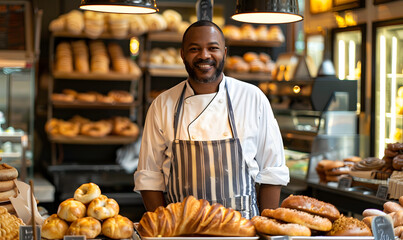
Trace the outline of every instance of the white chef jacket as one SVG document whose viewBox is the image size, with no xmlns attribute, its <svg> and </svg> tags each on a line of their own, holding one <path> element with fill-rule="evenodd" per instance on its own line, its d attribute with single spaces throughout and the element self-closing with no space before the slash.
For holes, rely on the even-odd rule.
<svg viewBox="0 0 403 240">
<path fill-rule="evenodd" d="M 148 111 L 144 127 L 138 166 L 134 176 L 134 191 L 148 190 L 159 191 L 166 191 L 172 156 L 172 143 L 174 139 L 174 116 L 179 99 L 185 84 L 187 84 L 182 110 L 179 119 L 177 138 L 183 140 L 215 140 L 233 138 L 228 116 L 225 86 L 226 82 L 233 108 L 236 127 L 242 148 L 243 157 L 247 164 L 251 175 L 257 183 L 277 185 L 286 185 L 289 181 L 289 170 L 285 163 L 283 144 L 278 124 L 273 114 L 269 101 L 259 88 L 251 84 L 237 80 L 233 78 L 224 76 L 217 93 L 196 95 L 187 80 L 160 94 L 153 102 Z"/>
</svg>

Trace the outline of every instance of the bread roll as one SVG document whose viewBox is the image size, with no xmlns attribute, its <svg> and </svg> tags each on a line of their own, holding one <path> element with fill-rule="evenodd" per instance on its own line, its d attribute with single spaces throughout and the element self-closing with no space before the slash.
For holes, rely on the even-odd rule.
<svg viewBox="0 0 403 240">
<path fill-rule="evenodd" d="M 41 231 L 41 236 L 47 239 L 63 239 L 64 236 L 69 226 L 66 222 L 57 216 L 57 214 L 52 214 L 51 216 L 47 218 L 42 226 Z"/>
<path fill-rule="evenodd" d="M 127 218 L 120 215 L 110 218 L 106 219 L 102 224 L 102 234 L 106 236 L 107 237 L 114 239 L 120 239 L 131 238 L 134 230 L 133 223 Z"/>
</svg>

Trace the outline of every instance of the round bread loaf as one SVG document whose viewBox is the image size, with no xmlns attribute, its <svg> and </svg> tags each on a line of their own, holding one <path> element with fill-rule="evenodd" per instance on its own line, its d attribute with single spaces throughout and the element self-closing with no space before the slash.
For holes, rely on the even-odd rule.
<svg viewBox="0 0 403 240">
<path fill-rule="evenodd" d="M 64 236 L 69 226 L 66 222 L 58 217 L 57 214 L 52 214 L 51 216 L 46 219 L 42 226 L 41 231 L 41 236 L 47 239 L 63 239 Z"/>
<path fill-rule="evenodd" d="M 72 198 L 68 199 L 67 199 L 61 203 L 60 204 L 57 211 L 57 215 L 62 219 L 69 222 L 73 222 L 74 221 L 85 216 L 86 212 L 86 206 L 82 203 Z"/>
<path fill-rule="evenodd" d="M 332 236 L 372 236 L 372 233 L 369 227 L 363 222 L 355 218 L 351 217 L 346 217 L 342 215 L 341 217 L 334 222 L 332 228 L 327 234 L 327 235 Z"/>
<path fill-rule="evenodd" d="M 262 216 L 256 216 L 252 218 L 252 221 L 258 232 L 271 235 L 276 235 L 299 236 L 311 236 L 311 232 L 309 228 L 305 226 L 303 226 L 299 224 L 289 223 L 285 223 L 278 221 L 275 219 L 269 218 Z"/>
<path fill-rule="evenodd" d="M 87 239 L 92 239 L 98 236 L 101 232 L 101 224 L 97 219 L 90 217 L 84 217 L 76 220 L 72 223 L 71 224 L 66 232 L 66 235 L 73 235 L 77 236 L 78 235 L 82 235 L 86 236 Z"/>
<path fill-rule="evenodd" d="M 283 200 L 281 204 L 281 208 L 288 208 L 300 210 L 306 212 L 317 215 L 327 218 L 332 221 L 334 221 L 340 217 L 340 213 L 337 208 L 333 205 L 319 200 L 311 197 L 299 195 L 291 195 Z"/>
<path fill-rule="evenodd" d="M 102 234 L 110 238 L 115 239 L 122 239 L 129 238 L 132 236 L 134 229 L 132 221 L 125 217 L 120 215 L 117 215 L 117 216 L 106 219 L 102 224 Z"/>
</svg>

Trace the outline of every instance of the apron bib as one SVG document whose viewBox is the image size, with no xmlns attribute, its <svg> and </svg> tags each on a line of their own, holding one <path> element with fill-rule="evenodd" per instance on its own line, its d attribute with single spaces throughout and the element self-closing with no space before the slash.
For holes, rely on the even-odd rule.
<svg viewBox="0 0 403 240">
<path fill-rule="evenodd" d="M 256 197 L 255 184 L 253 179 L 249 174 L 247 163 L 243 159 L 241 145 L 236 130 L 232 105 L 228 93 L 227 86 L 225 86 L 227 97 L 229 117 L 233 138 L 227 139 L 208 141 L 198 141 L 180 140 L 176 138 L 178 126 L 178 122 L 186 87 L 186 83 L 180 97 L 174 120 L 174 124 L 175 138 L 172 145 L 173 155 L 168 183 L 168 203 L 181 202 L 187 195 L 192 195 L 198 199 L 204 199 L 209 200 L 210 204 L 219 203 L 228 208 L 232 208 L 240 212 L 242 216 L 249 219 L 259 214 L 257 204 Z"/>
</svg>

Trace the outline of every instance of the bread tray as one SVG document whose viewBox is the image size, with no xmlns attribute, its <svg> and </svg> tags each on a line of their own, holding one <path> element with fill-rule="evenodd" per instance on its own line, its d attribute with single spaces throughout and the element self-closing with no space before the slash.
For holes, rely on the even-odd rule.
<svg viewBox="0 0 403 240">
<path fill-rule="evenodd" d="M 258 236 L 252 237 L 140 237 L 140 235 L 137 231 L 138 223 L 134 223 L 134 228 L 135 230 L 133 236 L 133 240 L 256 240 L 260 238 Z"/>
</svg>

